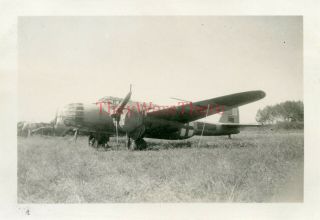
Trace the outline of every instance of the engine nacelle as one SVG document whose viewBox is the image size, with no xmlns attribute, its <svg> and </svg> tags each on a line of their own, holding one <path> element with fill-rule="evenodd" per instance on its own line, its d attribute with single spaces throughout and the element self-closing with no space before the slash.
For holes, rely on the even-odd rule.
<svg viewBox="0 0 320 220">
<path fill-rule="evenodd" d="M 120 128 L 128 134 L 131 138 L 135 140 L 142 137 L 145 131 L 144 120 L 144 113 L 139 111 L 133 110 L 123 110 L 125 111 L 121 114 L 119 124 Z"/>
</svg>

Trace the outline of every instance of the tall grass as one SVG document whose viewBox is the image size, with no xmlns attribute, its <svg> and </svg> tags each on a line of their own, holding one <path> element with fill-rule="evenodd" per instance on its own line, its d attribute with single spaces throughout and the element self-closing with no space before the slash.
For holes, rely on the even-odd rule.
<svg viewBox="0 0 320 220">
<path fill-rule="evenodd" d="M 260 132 L 244 131 L 230 140 L 225 137 L 203 137 L 202 145 L 198 147 L 198 136 L 186 141 L 168 141 L 147 139 L 149 146 L 148 150 L 131 152 L 126 150 L 123 145 L 118 146 L 111 140 L 112 150 L 95 149 L 88 147 L 86 138 L 81 136 L 75 144 L 70 138 L 33 136 L 29 138 L 18 138 L 18 202 L 23 203 L 31 202 L 40 203 L 141 202 L 301 202 L 303 198 L 303 133 L 298 131 L 292 132 Z"/>
</svg>

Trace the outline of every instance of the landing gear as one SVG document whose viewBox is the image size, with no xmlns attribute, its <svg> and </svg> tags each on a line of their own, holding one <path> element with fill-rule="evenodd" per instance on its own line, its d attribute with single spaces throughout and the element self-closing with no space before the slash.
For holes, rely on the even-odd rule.
<svg viewBox="0 0 320 220">
<path fill-rule="evenodd" d="M 94 133 L 90 133 L 88 139 L 88 145 L 93 147 L 95 142 L 96 142 L 96 140 L 93 134 Z"/>
<path fill-rule="evenodd" d="M 131 143 L 131 139 L 127 134 L 126 136 L 127 140 L 126 141 L 126 148 L 130 150 Z"/>
<path fill-rule="evenodd" d="M 143 138 L 140 138 L 132 142 L 129 146 L 129 150 L 143 150 L 147 148 L 147 144 Z"/>
<path fill-rule="evenodd" d="M 231 139 L 231 134 L 228 134 L 228 138 Z"/>
<path fill-rule="evenodd" d="M 100 146 L 105 148 L 109 148 L 109 145 L 107 143 L 109 140 L 109 136 L 105 135 L 107 134 L 95 133 L 97 134 L 90 133 L 90 134 L 88 138 L 88 145 L 94 148 L 96 148 L 100 147 Z"/>
<path fill-rule="evenodd" d="M 108 143 L 109 139 L 109 136 L 105 134 L 97 133 L 90 133 L 88 139 L 88 145 L 94 148 L 104 147 L 105 148 L 110 148 L 107 143 Z M 143 150 L 147 148 L 147 144 L 145 140 L 143 138 L 139 138 L 135 140 L 131 140 L 130 136 L 127 135 L 126 146 L 128 149 L 133 151 L 136 150 Z"/>
</svg>

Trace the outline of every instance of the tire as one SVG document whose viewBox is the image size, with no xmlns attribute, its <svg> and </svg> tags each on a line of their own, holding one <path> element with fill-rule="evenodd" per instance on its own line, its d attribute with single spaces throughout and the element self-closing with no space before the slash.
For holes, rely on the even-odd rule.
<svg viewBox="0 0 320 220">
<path fill-rule="evenodd" d="M 147 144 L 145 140 L 143 138 L 136 140 L 138 141 L 137 145 L 138 145 L 139 150 L 145 150 L 147 148 Z"/>
<path fill-rule="evenodd" d="M 139 138 L 141 139 L 138 139 L 134 141 L 132 141 L 132 143 L 130 145 L 130 150 L 143 150 L 147 148 L 147 144 L 143 138 Z"/>
</svg>

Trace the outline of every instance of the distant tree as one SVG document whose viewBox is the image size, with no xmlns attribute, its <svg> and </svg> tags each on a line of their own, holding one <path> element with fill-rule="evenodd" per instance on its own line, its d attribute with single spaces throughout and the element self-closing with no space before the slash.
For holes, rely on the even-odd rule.
<svg viewBox="0 0 320 220">
<path fill-rule="evenodd" d="M 256 121 L 262 124 L 266 124 L 264 123 L 270 124 L 270 123 L 272 124 L 274 120 L 273 116 L 272 107 L 270 106 L 266 106 L 265 108 L 261 110 L 259 109 L 256 116 Z"/>
<path fill-rule="evenodd" d="M 259 109 L 256 115 L 256 120 L 258 123 L 265 124 L 273 124 L 279 122 L 303 122 L 304 118 L 304 109 L 303 102 L 301 101 L 288 101 L 273 105 L 267 106 L 262 109 Z"/>
<path fill-rule="evenodd" d="M 267 117 L 264 110 L 259 109 L 256 115 L 256 121 L 261 124 L 264 124 L 266 122 L 267 118 Z"/>
</svg>

